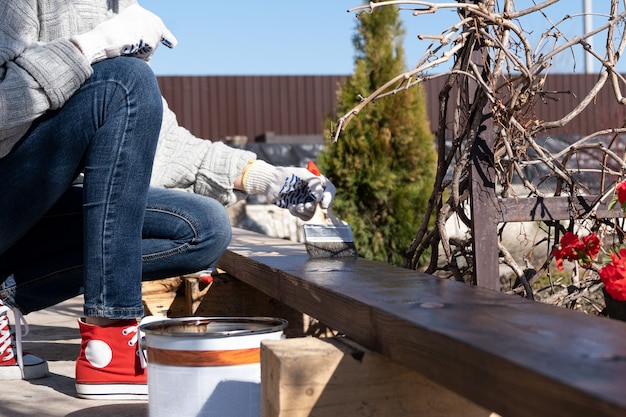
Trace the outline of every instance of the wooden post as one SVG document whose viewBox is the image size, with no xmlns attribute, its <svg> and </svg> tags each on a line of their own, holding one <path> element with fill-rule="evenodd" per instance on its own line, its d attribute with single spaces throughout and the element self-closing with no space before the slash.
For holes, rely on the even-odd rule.
<svg viewBox="0 0 626 417">
<path fill-rule="evenodd" d="M 419 416 L 426 417 L 498 417 L 492 413 L 415 372 L 379 354 L 368 350 L 346 339 L 320 339 L 308 337 L 273 341 L 262 341 L 261 349 L 261 417 L 315 417 L 338 416 L 364 417 L 368 416 L 409 417 Z"/>
<path fill-rule="evenodd" d="M 482 115 L 484 116 L 480 131 L 474 141 L 472 152 L 471 187 L 471 214 L 474 255 L 474 281 L 476 285 L 500 291 L 498 235 L 497 231 L 498 221 L 498 201 L 495 189 L 494 146 L 493 129 L 488 109 L 484 106 Z"/>
<path fill-rule="evenodd" d="M 473 281 L 476 285 L 500 291 L 499 268 L 499 252 L 497 239 L 498 213 L 498 202 L 495 189 L 494 144 L 492 117 L 489 102 L 474 81 L 469 80 L 468 85 L 468 108 L 474 107 L 475 114 L 470 122 L 475 128 L 472 133 L 474 137 L 472 152 L 471 185 L 471 213 L 474 259 Z M 488 86 L 490 73 L 489 60 L 489 54 L 480 43 L 480 38 L 475 44 L 471 59 L 477 68 L 482 69 L 481 74 L 477 74 Z M 477 4 L 485 0 L 464 0 Z"/>
</svg>

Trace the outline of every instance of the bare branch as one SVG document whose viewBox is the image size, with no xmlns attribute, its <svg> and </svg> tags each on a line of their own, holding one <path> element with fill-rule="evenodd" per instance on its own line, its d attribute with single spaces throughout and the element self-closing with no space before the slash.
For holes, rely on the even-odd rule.
<svg viewBox="0 0 626 417">
<path fill-rule="evenodd" d="M 592 133 L 555 149 L 553 140 L 540 137 L 555 129 L 566 126 L 588 109 L 608 82 L 617 106 L 626 105 L 626 98 L 622 92 L 626 78 L 615 69 L 626 47 L 626 2 L 610 0 L 611 8 L 606 20 L 582 35 L 569 37 L 560 30 L 580 15 L 550 16 L 548 7 L 560 0 L 533 1 L 531 6 L 518 11 L 514 0 L 459 1 L 455 2 L 417 1 L 380 1 L 352 8 L 348 12 L 375 13 L 377 8 L 392 6 L 411 13 L 416 19 L 430 18 L 443 10 L 457 10 L 458 21 L 438 33 L 419 34 L 418 39 L 429 41 L 420 60 L 409 70 L 394 77 L 359 102 L 338 120 L 334 141 L 339 140 L 342 130 L 370 103 L 440 77 L 446 77 L 446 82 L 439 96 L 437 140 L 438 152 L 437 174 L 426 217 L 405 255 L 405 267 L 417 268 L 418 258 L 430 247 L 434 253 L 427 271 L 465 282 L 472 282 L 472 240 L 471 221 L 466 210 L 470 205 L 472 142 L 484 122 L 477 114 L 476 102 L 487 103 L 495 137 L 494 161 L 498 191 L 503 199 L 510 195 L 543 198 L 563 195 L 575 197 L 595 187 L 597 197 L 584 212 L 577 212 L 570 206 L 570 219 L 564 222 L 546 220 L 540 240 L 546 248 L 537 266 L 530 265 L 529 257 L 518 260 L 504 243 L 499 243 L 500 262 L 509 267 L 519 282 L 525 281 L 527 272 L 544 271 L 550 275 L 551 246 L 558 243 L 560 233 L 577 228 L 607 234 L 625 233 L 615 221 L 597 218 L 597 212 L 612 197 L 616 182 L 626 179 L 625 150 L 615 145 L 623 142 L 622 135 L 626 135 L 626 124 Z M 536 117 L 536 104 L 558 101 L 557 93 L 544 88 L 549 73 L 558 59 L 576 57 L 575 50 L 592 57 L 601 67 L 596 81 L 581 99 L 556 120 L 541 120 Z M 589 298 L 590 291 L 598 290 L 597 275 L 589 279 L 581 275 L 571 282 L 579 289 L 565 295 L 556 282 L 539 292 L 551 302 L 572 305 Z M 525 18 L 539 16 L 546 27 L 533 27 L 540 35 L 538 39 L 524 29 Z M 468 230 L 468 236 L 454 236 L 449 228 L 452 221 Z M 605 43 L 595 50 L 588 41 L 592 37 L 605 37 Z M 479 63 L 468 58 L 477 45 L 483 55 Z M 590 176 L 600 178 L 595 185 L 583 183 Z M 437 75 L 429 72 L 445 65 L 449 67 Z M 428 221 L 431 213 L 437 217 L 432 227 Z M 534 172 L 541 172 L 539 179 L 530 175 Z M 580 165 L 586 160 L 592 163 Z"/>
</svg>

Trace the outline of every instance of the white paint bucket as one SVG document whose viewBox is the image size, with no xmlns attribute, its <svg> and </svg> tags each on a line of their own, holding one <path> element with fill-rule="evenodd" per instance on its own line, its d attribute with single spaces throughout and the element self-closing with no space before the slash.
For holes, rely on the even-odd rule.
<svg viewBox="0 0 626 417">
<path fill-rule="evenodd" d="M 274 340 L 282 338 L 287 321 L 283 319 L 263 317 L 192 317 L 154 321 L 140 326 L 145 335 L 148 364 L 149 417 L 189 416 L 218 417 L 260 417 L 260 341 L 265 340 Z"/>
</svg>

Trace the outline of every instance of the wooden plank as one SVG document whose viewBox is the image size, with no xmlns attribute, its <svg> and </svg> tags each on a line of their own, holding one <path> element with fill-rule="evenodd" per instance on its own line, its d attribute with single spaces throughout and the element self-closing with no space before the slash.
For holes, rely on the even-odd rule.
<svg viewBox="0 0 626 417">
<path fill-rule="evenodd" d="M 445 280 L 411 270 L 361 259 L 308 259 L 304 245 L 235 229 L 232 244 L 216 266 L 291 307 L 314 317 L 366 347 L 401 363 L 483 407 L 508 417 L 545 415 L 569 417 L 573 415 L 623 416 L 626 411 L 626 323 L 593 316 L 450 280 Z"/>
<path fill-rule="evenodd" d="M 489 119 L 483 132 L 475 138 L 472 153 L 471 186 L 471 205 L 472 241 L 474 254 L 473 261 L 473 280 L 476 285 L 494 290 L 500 291 L 499 255 L 497 227 L 498 223 L 497 219 L 498 203 L 495 190 L 495 171 L 493 161 L 493 136 L 491 123 Z"/>
<path fill-rule="evenodd" d="M 195 315 L 198 308 L 211 287 L 211 283 L 205 283 L 200 280 L 203 275 L 210 275 L 210 271 L 200 271 L 196 273 L 182 276 L 184 280 L 185 316 L 191 316 Z"/>
<path fill-rule="evenodd" d="M 338 416 L 362 417 L 377 416 L 402 417 L 497 417 L 490 412 L 427 379 L 421 375 L 381 355 L 354 344 L 343 338 L 320 339 L 308 337 L 304 338 L 263 341 L 261 345 L 261 417 L 315 417 Z"/>
<path fill-rule="evenodd" d="M 145 314 L 165 317 L 170 316 L 170 309 L 176 298 L 180 287 L 184 285 L 182 277 L 173 277 L 151 281 L 146 281 L 142 282 L 142 298 Z"/>
<path fill-rule="evenodd" d="M 197 316 L 236 316 L 243 317 L 266 316 L 282 318 L 290 322 L 284 332 L 287 337 L 302 337 L 306 332 L 303 314 L 268 296 L 252 286 L 234 278 L 225 273 L 213 273 L 214 280 L 209 291 L 205 294 L 194 313 Z"/>
<path fill-rule="evenodd" d="M 573 197 L 560 197 L 538 198 L 528 197 L 499 199 L 499 207 L 498 220 L 501 222 L 519 222 L 549 220 L 566 220 L 573 216 L 579 219 L 584 215 L 593 211 L 597 218 L 620 218 L 625 215 L 620 209 L 619 204 L 615 206 L 613 210 L 607 210 L 608 201 L 604 201 L 599 204 L 595 204 L 599 196 L 577 196 Z"/>
<path fill-rule="evenodd" d="M 472 283 L 485 288 L 500 291 L 499 256 L 498 239 L 496 214 L 498 209 L 496 190 L 496 173 L 494 159 L 494 149 L 495 143 L 491 104 L 478 82 L 470 76 L 462 82 L 467 83 L 465 87 L 461 87 L 460 93 L 464 98 L 463 109 L 468 112 L 467 116 L 472 144 L 471 154 L 470 187 L 471 228 L 473 252 L 473 266 Z M 470 59 L 479 71 L 479 76 L 488 81 L 490 74 L 490 69 L 486 62 L 490 58 L 484 47 L 478 41 L 471 53 Z M 465 0 L 464 3 L 477 3 L 473 0 Z M 466 27 L 465 30 L 474 30 Z"/>
</svg>

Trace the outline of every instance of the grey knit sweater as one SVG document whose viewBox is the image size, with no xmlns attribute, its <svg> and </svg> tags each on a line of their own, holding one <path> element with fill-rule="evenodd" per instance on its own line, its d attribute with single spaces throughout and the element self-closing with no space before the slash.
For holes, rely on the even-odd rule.
<svg viewBox="0 0 626 417">
<path fill-rule="evenodd" d="M 19 139 L 25 134 L 32 122 L 48 111 L 60 108 L 92 74 L 92 69 L 88 61 L 68 40 L 71 36 L 91 29 L 104 20 L 110 18 L 136 1 L 132 0 L 0 0 L 0 158 L 6 156 Z M 246 197 L 244 193 L 233 189 L 233 182 L 249 161 L 256 158 L 253 153 L 232 148 L 222 143 L 199 139 L 178 124 L 175 116 L 164 101 L 164 114 L 152 179 L 152 185 L 170 188 L 177 188 L 213 197 L 226 206 Z"/>
</svg>

